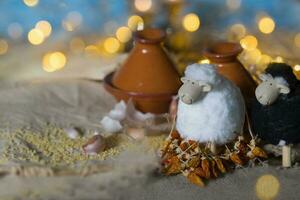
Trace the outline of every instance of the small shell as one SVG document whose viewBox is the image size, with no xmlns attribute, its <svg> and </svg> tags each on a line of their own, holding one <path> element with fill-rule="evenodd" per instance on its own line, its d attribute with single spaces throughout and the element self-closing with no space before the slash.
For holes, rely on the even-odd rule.
<svg viewBox="0 0 300 200">
<path fill-rule="evenodd" d="M 123 127 L 122 126 L 120 122 L 119 121 L 106 116 L 101 120 L 101 124 L 105 130 L 106 131 L 113 133 L 115 133 L 121 131 Z"/>
<path fill-rule="evenodd" d="M 146 133 L 145 129 L 143 128 L 128 128 L 127 130 L 127 134 L 131 137 L 136 140 L 141 140 L 145 137 Z"/>
<path fill-rule="evenodd" d="M 83 148 L 84 152 L 89 155 L 96 155 L 96 154 L 101 152 L 104 151 L 106 145 L 105 144 L 105 138 L 100 135 L 94 135 L 93 137 L 88 140 L 86 144 L 84 144 L 82 148 Z"/>
<path fill-rule="evenodd" d="M 80 135 L 77 129 L 73 128 L 65 128 L 64 130 L 69 138 L 74 139 L 76 139 Z"/>
</svg>

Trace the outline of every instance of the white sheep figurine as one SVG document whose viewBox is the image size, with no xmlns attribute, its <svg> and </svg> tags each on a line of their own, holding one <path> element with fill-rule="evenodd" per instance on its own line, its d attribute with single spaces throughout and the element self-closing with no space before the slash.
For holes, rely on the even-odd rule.
<svg viewBox="0 0 300 200">
<path fill-rule="evenodd" d="M 183 84 L 178 92 L 179 98 L 176 126 L 177 130 L 183 138 L 197 141 L 202 143 L 204 142 L 212 144 L 224 144 L 230 141 L 236 137 L 236 134 L 241 133 L 243 127 L 245 116 L 245 105 L 242 94 L 237 86 L 218 73 L 214 65 L 208 64 L 196 64 L 189 65 L 185 71 L 185 77 L 181 78 Z"/>
</svg>

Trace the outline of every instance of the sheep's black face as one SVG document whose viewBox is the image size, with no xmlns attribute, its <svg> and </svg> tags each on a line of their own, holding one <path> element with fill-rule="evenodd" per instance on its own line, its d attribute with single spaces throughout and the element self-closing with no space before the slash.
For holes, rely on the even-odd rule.
<svg viewBox="0 0 300 200">
<path fill-rule="evenodd" d="M 290 92 L 289 88 L 280 81 L 278 79 L 274 79 L 271 75 L 265 74 L 264 74 L 259 77 L 263 80 L 263 82 L 259 84 L 255 91 L 256 98 L 260 104 L 265 105 L 270 105 L 275 102 L 278 97 L 281 93 L 284 94 L 286 94 Z"/>
<path fill-rule="evenodd" d="M 197 81 L 184 77 L 181 79 L 184 84 L 181 86 L 178 92 L 179 97 L 182 102 L 186 104 L 191 104 L 198 100 L 203 93 L 211 90 L 211 86 L 208 84 L 201 81 Z"/>
</svg>

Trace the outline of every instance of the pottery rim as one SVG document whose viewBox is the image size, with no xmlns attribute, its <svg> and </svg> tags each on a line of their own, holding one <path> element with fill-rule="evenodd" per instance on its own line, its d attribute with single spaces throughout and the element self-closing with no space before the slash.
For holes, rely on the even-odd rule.
<svg viewBox="0 0 300 200">
<path fill-rule="evenodd" d="M 123 90 L 117 87 L 112 84 L 112 79 L 114 72 L 111 73 L 105 76 L 104 81 L 104 87 L 114 95 L 123 96 L 127 96 L 125 97 L 129 98 L 146 99 L 172 99 L 173 96 L 178 94 L 176 93 L 149 93 L 135 92 Z"/>
<path fill-rule="evenodd" d="M 142 31 L 137 31 L 134 35 L 135 40 L 141 43 L 146 44 L 154 44 L 162 42 L 165 38 L 166 37 L 166 33 L 163 30 L 154 28 L 147 28 L 149 29 L 140 30 Z"/>
<path fill-rule="evenodd" d="M 231 42 L 220 41 L 222 42 L 218 42 L 209 47 L 205 48 L 203 52 L 204 56 L 208 58 L 209 59 L 234 59 L 237 55 L 243 51 L 243 49 L 240 44 Z"/>
</svg>

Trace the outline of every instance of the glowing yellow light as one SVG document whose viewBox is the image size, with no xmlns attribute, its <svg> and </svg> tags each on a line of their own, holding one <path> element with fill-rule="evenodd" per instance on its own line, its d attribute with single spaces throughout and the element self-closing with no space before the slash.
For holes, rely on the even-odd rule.
<svg viewBox="0 0 300 200">
<path fill-rule="evenodd" d="M 269 56 L 264 54 L 262 55 L 261 56 L 260 61 L 259 61 L 262 65 L 266 65 L 272 62 L 272 58 Z"/>
<path fill-rule="evenodd" d="M 64 20 L 63 19 L 62 24 L 63 28 L 68 31 L 74 31 L 75 28 L 71 22 Z"/>
<path fill-rule="evenodd" d="M 24 4 L 30 7 L 32 7 L 36 6 L 39 2 L 39 0 L 23 0 Z"/>
<path fill-rule="evenodd" d="M 0 39 L 0 55 L 4 55 L 8 50 L 8 44 L 4 39 Z"/>
<path fill-rule="evenodd" d="M 230 27 L 230 31 L 232 34 L 235 40 L 239 40 L 244 37 L 246 33 L 246 29 L 244 25 L 242 24 L 235 24 Z"/>
<path fill-rule="evenodd" d="M 294 70 L 298 72 L 299 70 L 300 72 L 300 64 L 299 66 L 298 64 L 294 66 Z"/>
<path fill-rule="evenodd" d="M 134 15 L 132 16 L 128 19 L 128 26 L 132 31 L 141 30 L 143 29 L 144 23 L 143 19 L 140 16 Z"/>
<path fill-rule="evenodd" d="M 116 38 L 110 37 L 111 38 L 107 38 L 104 42 L 104 49 L 109 53 L 116 53 L 118 51 L 120 47 L 120 43 Z"/>
<path fill-rule="evenodd" d="M 254 49 L 252 50 L 246 50 L 245 53 L 244 59 L 248 61 L 251 64 L 256 64 L 260 61 L 261 57 L 261 51 L 258 49 Z"/>
<path fill-rule="evenodd" d="M 73 53 L 77 54 L 81 53 L 84 49 L 85 48 L 85 44 L 83 40 L 80 38 L 73 38 L 70 42 L 70 49 Z"/>
<path fill-rule="evenodd" d="M 278 56 L 272 61 L 279 63 L 284 63 L 284 59 L 280 56 Z"/>
<path fill-rule="evenodd" d="M 299 33 L 295 35 L 294 40 L 295 46 L 299 47 L 300 49 L 300 33 Z"/>
<path fill-rule="evenodd" d="M 242 0 L 226 0 L 226 4 L 229 9 L 232 10 L 237 10 L 239 7 L 240 9 L 241 1 Z"/>
<path fill-rule="evenodd" d="M 132 33 L 130 29 L 129 28 L 124 26 L 125 27 L 120 27 L 116 32 L 116 36 L 119 41 L 124 43 L 128 42 L 131 38 L 132 37 Z"/>
<path fill-rule="evenodd" d="M 184 29 L 190 32 L 194 32 L 194 31 L 198 30 L 198 29 L 200 25 L 200 21 L 199 17 L 195 14 L 193 13 L 189 13 L 191 14 L 188 14 L 184 16 L 182 24 L 183 24 Z"/>
<path fill-rule="evenodd" d="M 152 0 L 135 0 L 134 3 L 136 9 L 142 12 L 148 11 L 152 6 Z"/>
<path fill-rule="evenodd" d="M 20 38 L 22 35 L 23 34 L 23 30 L 22 26 L 18 23 L 13 23 L 9 25 L 7 30 L 8 32 L 8 34 L 11 38 L 16 39 Z"/>
<path fill-rule="evenodd" d="M 54 52 L 52 53 L 47 53 L 43 58 L 43 69 L 47 72 L 53 72 L 63 68 L 65 65 L 67 60 L 65 55 L 61 52 Z"/>
<path fill-rule="evenodd" d="M 52 29 L 51 25 L 48 21 L 42 20 L 43 21 L 39 21 L 35 26 L 35 28 L 40 30 L 44 35 L 45 37 L 49 37 L 51 33 Z"/>
<path fill-rule="evenodd" d="M 264 17 L 260 19 L 258 23 L 259 30 L 263 33 L 265 34 L 269 34 L 273 32 L 275 28 L 275 23 L 273 19 L 269 17 Z"/>
<path fill-rule="evenodd" d="M 201 59 L 203 60 L 199 60 L 198 63 L 201 64 L 209 64 L 210 62 L 210 60 L 208 59 Z"/>
<path fill-rule="evenodd" d="M 247 50 L 254 50 L 257 46 L 258 42 L 255 36 L 249 35 L 246 36 L 242 39 L 241 39 L 240 43 L 243 48 Z"/>
<path fill-rule="evenodd" d="M 85 55 L 89 57 L 98 57 L 100 54 L 100 52 L 98 48 L 96 47 L 98 46 L 92 45 L 88 45 L 85 49 Z"/>
<path fill-rule="evenodd" d="M 42 31 L 38 29 L 34 28 L 35 29 L 30 30 L 28 34 L 28 39 L 30 43 L 34 45 L 38 45 L 42 43 L 43 43 L 44 39 L 44 35 Z"/>
<path fill-rule="evenodd" d="M 257 197 L 261 200 L 268 200 L 275 199 L 275 198 L 278 194 L 280 188 L 280 184 L 278 180 L 275 176 L 268 174 L 269 175 L 264 175 L 262 176 L 257 180 L 255 188 L 256 188 L 256 193 Z"/>
</svg>

